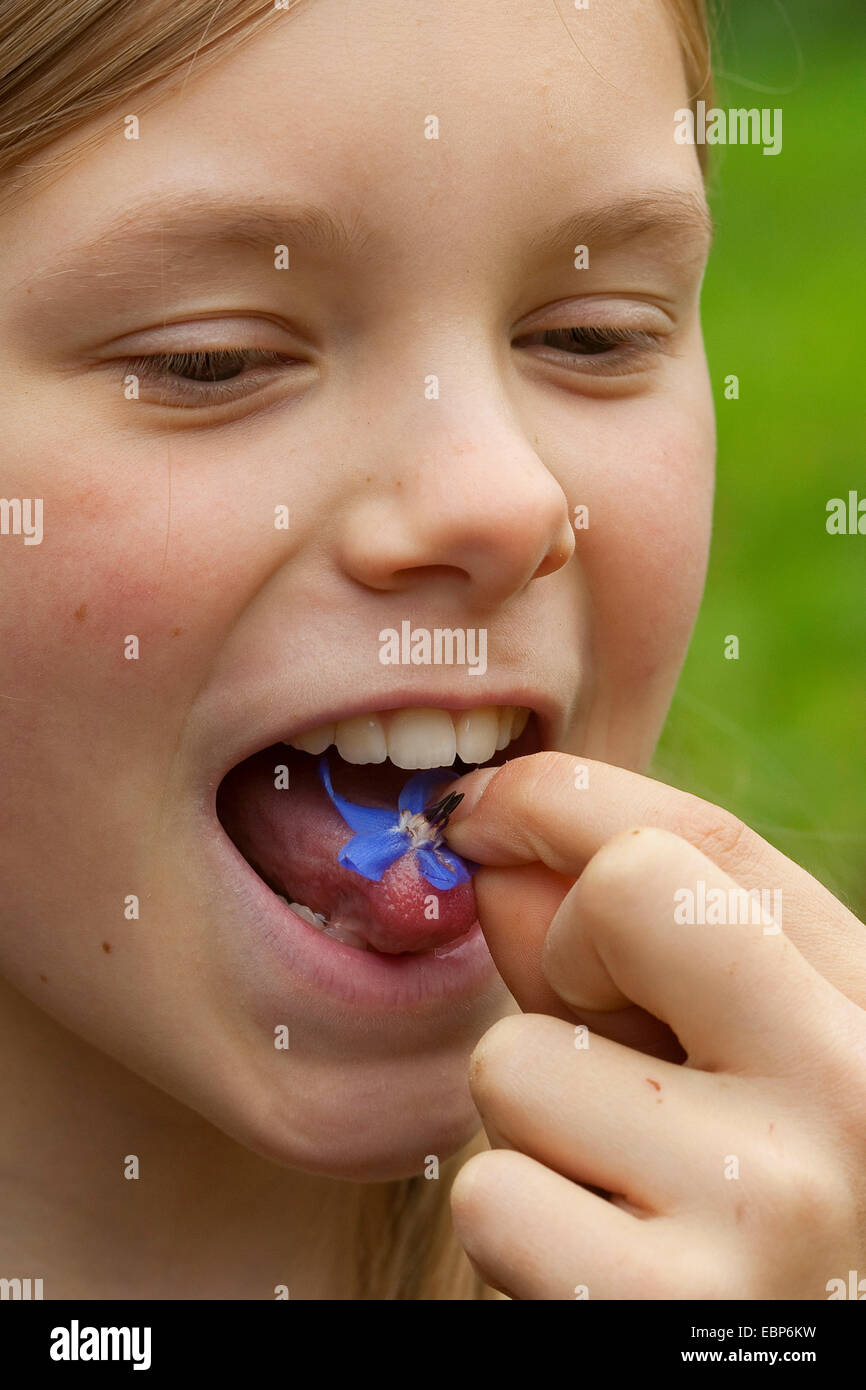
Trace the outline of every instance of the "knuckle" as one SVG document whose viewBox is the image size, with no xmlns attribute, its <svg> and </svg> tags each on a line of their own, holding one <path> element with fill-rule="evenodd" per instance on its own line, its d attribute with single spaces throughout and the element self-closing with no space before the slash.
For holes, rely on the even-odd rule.
<svg viewBox="0 0 866 1390">
<path fill-rule="evenodd" d="M 474 1224 L 476 1228 L 488 1217 L 492 1217 L 498 1227 L 502 1219 L 501 1196 L 510 1183 L 519 1182 L 524 1178 L 524 1157 L 509 1150 L 486 1150 L 472 1156 L 462 1166 L 453 1181 L 450 1191 L 452 1211 L 462 1239 L 466 1228 Z"/>
<path fill-rule="evenodd" d="M 595 916 L 620 920 L 623 913 L 641 907 L 645 901 L 648 883 L 663 869 L 683 854 L 684 842 L 679 836 L 661 828 L 640 826 L 620 833 L 608 840 L 590 859 L 579 880 L 580 909 Z"/>
<path fill-rule="evenodd" d="M 853 1155 L 858 1169 L 862 1174 L 866 1157 L 866 1083 L 858 1067 L 852 1065 L 852 1060 L 862 1049 L 852 1045 L 844 1047 L 835 1039 L 830 1055 L 823 1056 L 817 1078 L 820 1083 L 820 1111 L 821 1119 L 832 1124 L 837 1143 L 841 1145 L 846 1153 Z"/>
<path fill-rule="evenodd" d="M 846 1140 L 858 1155 L 861 1167 L 866 1161 L 866 1085 L 860 1077 L 852 1087 L 850 1076 L 850 1069 L 846 1069 L 848 1085 L 840 1110 L 839 1120 Z"/>
<path fill-rule="evenodd" d="M 486 1209 L 489 1198 L 488 1169 L 485 1161 L 492 1156 L 487 1152 L 477 1154 L 468 1159 L 459 1170 L 451 1186 L 450 1195 L 452 1214 L 463 1230 L 472 1224 Z"/>
<path fill-rule="evenodd" d="M 737 863 L 753 857 L 757 838 L 754 832 L 739 818 L 717 806 L 705 805 L 689 825 L 687 840 L 712 861 L 720 863 L 724 867 L 726 863 Z"/>
<path fill-rule="evenodd" d="M 482 1036 L 471 1055 L 469 1069 L 469 1084 L 475 1098 L 493 1096 L 500 1090 L 504 1080 L 511 1071 L 516 1053 L 523 1046 L 531 1016 L 519 1014 L 502 1017 Z"/>
<path fill-rule="evenodd" d="M 792 1225 L 807 1242 L 810 1237 L 823 1243 L 833 1231 L 842 1234 L 849 1224 L 850 1216 L 851 1192 L 843 1171 L 821 1153 L 802 1152 L 797 1156 L 764 1155 L 765 1209 L 772 1225 L 790 1231 Z"/>
<path fill-rule="evenodd" d="M 850 1193 L 847 1183 L 840 1172 L 825 1166 L 820 1172 L 807 1168 L 798 1168 L 789 1179 L 789 1205 L 798 1229 L 817 1238 L 826 1239 L 827 1234 L 837 1229 L 841 1232 L 849 1227 Z"/>
</svg>

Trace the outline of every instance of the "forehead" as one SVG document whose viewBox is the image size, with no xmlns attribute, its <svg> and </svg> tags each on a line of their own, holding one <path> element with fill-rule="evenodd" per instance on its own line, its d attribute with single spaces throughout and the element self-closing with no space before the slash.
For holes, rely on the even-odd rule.
<svg viewBox="0 0 866 1390">
<path fill-rule="evenodd" d="M 107 225 L 123 227 L 124 211 L 148 202 L 178 210 L 191 187 L 205 201 L 234 200 L 240 207 L 304 203 L 339 209 L 343 223 L 378 227 L 383 241 L 439 250 L 464 259 L 517 238 L 533 244 L 571 212 L 635 200 L 644 189 L 666 188 L 701 199 L 701 180 L 694 149 L 673 140 L 674 111 L 688 101 L 678 39 L 663 0 L 607 0 L 576 11 L 563 0 L 472 0 L 426 0 L 423 5 L 367 0 L 363 7 L 338 0 L 306 0 L 290 12 L 275 9 L 266 28 L 210 69 L 184 73 L 117 110 L 105 138 L 37 199 L 43 227 L 53 223 L 64 244 L 87 241 Z M 138 140 L 124 138 L 124 117 L 139 115 Z M 82 137 L 78 131 L 62 143 L 74 146 Z"/>
</svg>

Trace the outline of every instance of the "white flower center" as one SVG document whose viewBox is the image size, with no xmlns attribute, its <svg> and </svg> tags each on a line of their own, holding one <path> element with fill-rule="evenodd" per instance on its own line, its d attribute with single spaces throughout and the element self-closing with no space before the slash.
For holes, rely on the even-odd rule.
<svg viewBox="0 0 866 1390">
<path fill-rule="evenodd" d="M 403 810 L 400 814 L 399 827 L 401 831 L 405 831 L 409 834 L 413 850 L 427 844 L 431 844 L 434 848 L 439 846 L 442 842 L 442 838 L 438 829 L 430 824 L 423 814 L 418 814 Z"/>
</svg>

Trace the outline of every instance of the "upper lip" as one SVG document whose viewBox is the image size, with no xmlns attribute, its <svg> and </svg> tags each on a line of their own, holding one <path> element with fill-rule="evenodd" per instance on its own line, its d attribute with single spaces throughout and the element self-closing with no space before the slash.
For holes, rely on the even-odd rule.
<svg viewBox="0 0 866 1390">
<path fill-rule="evenodd" d="M 364 697 L 342 703 L 337 700 L 294 723 L 287 720 L 278 724 L 271 718 L 259 728 L 251 729 L 242 746 L 234 749 L 218 775 L 220 779 L 236 765 L 265 748 L 326 724 L 368 713 L 414 707 L 419 708 L 462 709 L 509 705 L 527 707 L 536 716 L 542 748 L 554 747 L 554 724 L 560 714 L 550 697 L 535 688 L 517 685 L 494 689 L 487 686 L 475 696 L 465 691 L 451 692 L 441 687 L 421 689 L 414 683 L 411 688 L 376 692 Z"/>
</svg>

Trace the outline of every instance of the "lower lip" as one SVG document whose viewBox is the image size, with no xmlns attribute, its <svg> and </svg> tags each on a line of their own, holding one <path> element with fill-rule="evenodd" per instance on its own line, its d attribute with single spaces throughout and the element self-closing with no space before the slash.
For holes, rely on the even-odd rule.
<svg viewBox="0 0 866 1390">
<path fill-rule="evenodd" d="M 434 955 L 432 951 L 391 955 L 347 946 L 324 934 L 299 917 L 259 878 L 225 833 L 213 813 L 212 832 L 218 837 L 219 855 L 241 907 L 236 920 L 251 952 L 270 967 L 279 969 L 278 991 L 284 999 L 287 979 L 295 978 L 300 984 L 353 1009 L 358 1014 L 392 1014 L 395 1010 L 435 1012 L 437 1006 L 480 996 L 501 981 L 478 923 L 452 948 L 439 948 L 444 954 Z"/>
</svg>

